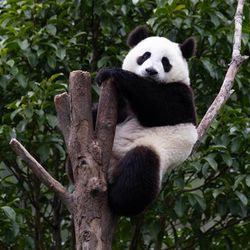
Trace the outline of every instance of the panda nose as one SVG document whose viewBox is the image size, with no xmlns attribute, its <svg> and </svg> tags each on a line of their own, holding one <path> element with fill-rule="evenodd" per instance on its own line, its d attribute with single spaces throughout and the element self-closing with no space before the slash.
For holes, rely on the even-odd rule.
<svg viewBox="0 0 250 250">
<path fill-rule="evenodd" d="M 147 71 L 148 75 L 152 76 L 158 74 L 158 72 L 153 68 L 146 68 L 146 73 Z"/>
</svg>

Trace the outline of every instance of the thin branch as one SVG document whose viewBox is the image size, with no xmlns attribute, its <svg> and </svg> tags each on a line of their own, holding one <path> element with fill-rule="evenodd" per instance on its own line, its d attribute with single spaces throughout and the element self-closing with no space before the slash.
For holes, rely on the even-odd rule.
<svg viewBox="0 0 250 250">
<path fill-rule="evenodd" d="M 235 26 L 234 41 L 233 48 L 232 57 L 235 58 L 238 56 L 242 56 L 240 54 L 241 46 L 242 28 L 242 23 L 243 13 L 244 1 L 246 0 L 238 0 L 238 2 L 235 16 L 234 18 L 235 22 Z"/>
<path fill-rule="evenodd" d="M 129 250 L 134 250 L 138 248 L 139 243 L 142 236 L 142 229 L 144 221 L 144 214 L 143 214 L 136 218 L 136 221 L 137 219 L 134 230 L 133 235 L 130 246 L 129 245 Z"/>
<path fill-rule="evenodd" d="M 197 148 L 201 141 L 204 136 L 222 107 L 232 94 L 232 89 L 234 80 L 240 66 L 244 61 L 248 59 L 248 56 L 242 56 L 240 55 L 242 28 L 242 20 L 243 12 L 244 0 L 239 0 L 238 3 L 236 12 L 235 17 L 235 28 L 233 48 L 232 54 L 232 58 L 231 62 L 224 79 L 223 83 L 219 92 L 217 96 L 206 113 L 199 125 L 197 129 L 198 133 L 198 140 L 194 148 L 195 149 Z"/>
<path fill-rule="evenodd" d="M 56 180 L 38 163 L 18 140 L 14 139 L 13 138 L 10 142 L 11 147 L 20 158 L 26 162 L 28 166 L 38 178 L 41 182 L 54 191 L 61 199 L 70 211 L 72 211 L 73 207 L 72 195 L 61 185 L 61 183 Z"/>
<path fill-rule="evenodd" d="M 159 229 L 160 227 L 158 234 L 157 233 L 157 238 L 155 244 L 154 250 L 158 250 L 162 249 L 163 238 L 165 233 L 166 223 L 166 218 L 167 220 L 165 213 L 163 214 L 161 214 L 159 221 Z"/>
<path fill-rule="evenodd" d="M 202 189 L 203 187 L 203 189 L 213 181 L 215 180 L 225 172 L 225 171 L 230 167 L 226 166 L 222 168 L 217 175 L 211 176 L 206 179 L 205 180 L 203 184 L 199 186 L 194 188 L 186 189 L 181 190 L 181 192 L 191 192 Z"/>
</svg>

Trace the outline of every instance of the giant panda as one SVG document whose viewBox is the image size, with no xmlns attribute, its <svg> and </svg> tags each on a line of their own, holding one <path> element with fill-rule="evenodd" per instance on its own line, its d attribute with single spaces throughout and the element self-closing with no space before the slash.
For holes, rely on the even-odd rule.
<svg viewBox="0 0 250 250">
<path fill-rule="evenodd" d="M 128 35 L 127 43 L 131 48 L 124 60 L 121 68 L 106 68 L 98 72 L 96 79 L 97 83 L 101 84 L 106 80 L 112 78 L 117 90 L 118 100 L 118 116 L 113 147 L 112 157 L 110 163 L 108 194 L 110 207 L 115 214 L 126 216 L 134 216 L 144 211 L 155 199 L 159 193 L 164 174 L 186 160 L 190 154 L 197 139 L 196 120 L 196 115 L 193 94 L 190 84 L 189 72 L 187 63 L 187 59 L 193 56 L 195 52 L 196 43 L 193 38 L 188 38 L 181 44 L 175 43 L 163 37 L 148 35 L 148 29 L 144 26 L 139 26 Z"/>
</svg>

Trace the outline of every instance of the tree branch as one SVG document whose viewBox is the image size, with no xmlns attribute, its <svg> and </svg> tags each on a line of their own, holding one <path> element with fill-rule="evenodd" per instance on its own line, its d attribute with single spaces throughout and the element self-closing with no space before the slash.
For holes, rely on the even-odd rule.
<svg viewBox="0 0 250 250">
<path fill-rule="evenodd" d="M 106 170 L 110 159 L 113 143 L 114 137 L 114 133 L 116 125 L 117 115 L 117 102 L 115 85 L 112 82 L 112 80 L 108 80 L 102 85 L 100 98 L 99 101 L 97 117 L 96 126 L 96 136 L 98 139 L 98 143 L 101 147 L 101 148 L 105 149 L 103 157 L 103 166 Z"/>
<path fill-rule="evenodd" d="M 53 190 L 60 198 L 69 210 L 70 211 L 72 211 L 73 207 L 73 203 L 72 196 L 61 184 L 61 183 L 56 180 L 38 163 L 18 140 L 14 139 L 10 140 L 10 144 L 12 148 L 20 158 L 26 162 L 28 166 L 39 179 L 39 180 L 49 188 Z"/>
<path fill-rule="evenodd" d="M 211 125 L 218 113 L 221 108 L 229 98 L 232 93 L 232 89 L 234 80 L 240 66 L 244 61 L 248 59 L 248 56 L 241 56 L 240 53 L 241 44 L 242 26 L 242 20 L 243 12 L 244 0 L 238 0 L 237 10 L 235 16 L 235 26 L 234 41 L 233 46 L 232 59 L 224 79 L 223 83 L 219 92 L 215 99 L 207 111 L 205 115 L 201 121 L 197 129 L 198 133 L 198 138 L 197 142 L 194 147 L 195 150 L 199 145 L 202 139 Z"/>
<path fill-rule="evenodd" d="M 69 96 L 66 92 L 55 96 L 54 101 L 55 106 L 57 114 L 58 124 L 59 129 L 62 131 L 64 137 L 65 143 L 67 143 L 69 138 L 70 124 L 71 126 L 70 115 L 70 109 Z"/>
<path fill-rule="evenodd" d="M 109 208 L 107 194 L 107 168 L 111 154 L 115 128 L 117 117 L 115 87 L 111 80 L 103 83 L 101 92 L 97 117 L 96 131 L 93 130 L 91 94 L 91 80 L 89 72 L 78 71 L 70 72 L 69 85 L 69 95 L 65 94 L 55 97 L 55 103 L 59 122 L 59 126 L 63 132 L 73 171 L 75 190 L 73 194 L 74 200 L 74 213 L 72 214 L 74 221 L 76 244 L 76 249 L 81 249 L 85 248 L 92 249 L 111 249 L 112 235 L 115 223 L 114 217 Z"/>
<path fill-rule="evenodd" d="M 70 73 L 69 82 L 69 91 L 70 109 L 70 113 L 71 125 L 69 139 L 68 144 L 71 144 L 69 148 L 69 155 L 71 149 L 75 150 L 75 147 L 82 147 L 78 150 L 82 155 L 86 151 L 93 137 L 93 126 L 91 108 L 92 108 L 91 93 L 91 79 L 89 73 L 78 70 L 79 71 L 74 71 Z M 76 142 L 79 145 L 71 145 Z"/>
</svg>

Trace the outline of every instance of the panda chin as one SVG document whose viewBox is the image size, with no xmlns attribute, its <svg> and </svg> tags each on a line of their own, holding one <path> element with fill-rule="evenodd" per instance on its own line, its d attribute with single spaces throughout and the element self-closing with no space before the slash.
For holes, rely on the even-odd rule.
<svg viewBox="0 0 250 250">
<path fill-rule="evenodd" d="M 153 80 L 160 83 L 160 82 L 164 82 L 162 81 L 161 80 L 158 75 L 152 76 L 151 76 L 147 74 L 143 75 L 144 78 L 145 76 L 145 78 Z"/>
<path fill-rule="evenodd" d="M 159 84 L 166 84 L 167 83 L 166 80 L 162 79 L 158 76 L 148 76 L 146 77 L 152 80 L 153 80 Z"/>
</svg>

